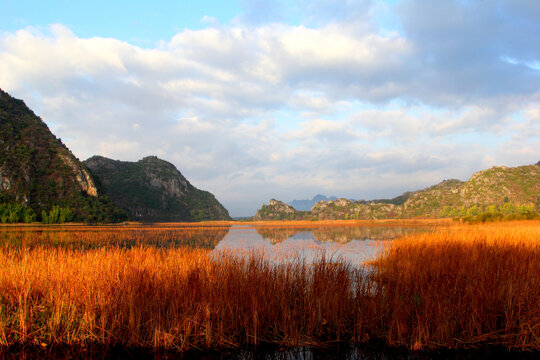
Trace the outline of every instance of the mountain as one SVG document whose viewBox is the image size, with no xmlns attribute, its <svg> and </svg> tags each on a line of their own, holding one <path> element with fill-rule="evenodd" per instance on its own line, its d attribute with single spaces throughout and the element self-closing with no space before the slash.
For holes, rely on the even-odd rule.
<svg viewBox="0 0 540 360">
<path fill-rule="evenodd" d="M 291 220 L 300 219 L 304 217 L 304 212 L 298 211 L 291 206 L 283 202 L 274 199 L 270 199 L 268 205 L 264 204 L 262 206 L 256 213 L 252 220 Z"/>
<path fill-rule="evenodd" d="M 373 203 L 383 203 L 388 204 L 401 205 L 411 197 L 414 193 L 419 192 L 417 191 L 408 191 L 396 197 L 389 199 L 378 199 L 367 201 L 364 200 L 360 201 L 366 204 Z"/>
<path fill-rule="evenodd" d="M 309 211 L 317 202 L 322 201 L 337 200 L 337 197 L 333 196 L 328 197 L 324 195 L 318 194 L 315 196 L 310 200 L 293 200 L 287 204 L 291 206 L 295 209 L 301 211 Z"/>
<path fill-rule="evenodd" d="M 389 199 L 377 199 L 368 201 L 366 200 L 358 200 L 338 198 L 336 196 L 332 196 L 328 197 L 324 195 L 319 194 L 314 196 L 312 200 L 294 200 L 286 204 L 292 206 L 295 210 L 302 211 L 311 211 L 316 204 L 320 202 L 332 203 L 337 200 L 347 200 L 354 203 L 359 204 L 371 204 L 375 203 L 386 204 L 400 205 L 404 203 L 411 195 L 415 193 L 410 191 L 396 197 Z"/>
<path fill-rule="evenodd" d="M 84 162 L 116 205 L 127 212 L 131 219 L 146 221 L 188 221 L 211 220 L 231 220 L 228 212 L 216 199 L 211 193 L 197 189 L 180 173 L 173 164 L 153 156 L 148 156 L 137 162 L 118 161 L 99 156 L 94 156 L 84 161 Z"/>
<path fill-rule="evenodd" d="M 258 211 L 259 219 L 270 219 L 266 214 L 272 214 L 271 219 L 284 218 L 323 219 L 375 219 L 398 218 L 431 217 L 448 217 L 463 216 L 467 214 L 475 214 L 490 207 L 504 207 L 509 211 L 526 211 L 540 209 L 540 167 L 535 165 L 514 167 L 497 166 L 473 174 L 467 182 L 454 179 L 445 180 L 440 183 L 419 191 L 407 192 L 393 199 L 389 199 L 366 201 L 353 201 L 346 199 L 329 200 L 316 203 L 309 212 L 283 212 L 281 207 L 265 205 L 262 209 Z M 274 200 L 273 203 L 281 203 Z M 526 206 L 521 208 L 517 205 Z"/>
<path fill-rule="evenodd" d="M 115 207 L 110 200 L 100 194 L 93 178 L 86 168 L 61 141 L 52 134 L 46 124 L 28 108 L 22 100 L 16 99 L 0 89 L 0 202 L 2 209 L 0 222 L 16 222 L 26 220 L 15 217 L 8 221 L 9 212 L 15 209 L 23 209 L 28 216 L 27 221 L 37 221 L 57 222 L 52 219 L 62 212 L 62 220 L 84 221 L 91 222 L 97 221 L 101 222 L 120 221 L 126 218 L 126 214 Z"/>
<path fill-rule="evenodd" d="M 492 205 L 501 206 L 506 203 L 517 204 L 533 204 L 537 210 L 540 206 L 540 167 L 533 165 L 514 167 L 497 166 L 474 173 L 466 183 L 458 180 L 446 180 L 441 183 L 414 194 L 403 204 L 401 211 L 403 217 L 428 216 L 433 217 L 446 215 L 450 209 L 465 208 L 476 206 L 483 208 Z"/>
<path fill-rule="evenodd" d="M 393 218 L 398 217 L 397 206 L 390 203 L 380 203 L 361 201 L 351 201 L 347 199 L 340 198 L 335 201 L 321 201 L 314 206 L 310 212 L 310 215 L 315 219 L 374 219 Z"/>
</svg>

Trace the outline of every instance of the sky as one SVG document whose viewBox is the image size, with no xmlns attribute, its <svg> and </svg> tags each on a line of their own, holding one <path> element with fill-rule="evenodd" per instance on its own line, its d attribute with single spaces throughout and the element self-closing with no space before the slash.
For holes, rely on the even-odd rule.
<svg viewBox="0 0 540 360">
<path fill-rule="evenodd" d="M 474 172 L 497 165 L 517 166 L 540 161 L 540 2 L 536 0 L 408 0 L 176 1 L 50 1 L 0 0 L 0 88 L 23 100 L 81 160 L 96 154 L 119 160 L 136 161 L 151 154 L 173 163 L 194 186 L 212 192 L 233 216 L 250 216 L 272 197 L 281 200 L 309 199 L 318 193 L 356 199 L 389 198 L 452 178 L 467 180 Z"/>
</svg>

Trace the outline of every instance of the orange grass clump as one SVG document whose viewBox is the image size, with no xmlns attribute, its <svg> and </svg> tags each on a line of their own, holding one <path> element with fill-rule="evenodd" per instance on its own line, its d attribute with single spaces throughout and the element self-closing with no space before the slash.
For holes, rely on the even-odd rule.
<svg viewBox="0 0 540 360">
<path fill-rule="evenodd" d="M 377 271 L 376 279 L 379 286 L 379 296 L 385 303 L 381 318 L 384 336 L 390 344 L 399 344 L 418 349 L 428 347 L 467 347 L 490 344 L 503 345 L 511 348 L 540 350 L 540 221 L 522 221 L 470 226 L 465 225 L 452 227 L 445 231 L 415 234 L 393 242 L 391 246 L 375 264 Z"/>
<path fill-rule="evenodd" d="M 380 338 L 390 345 L 404 345 L 414 349 L 442 347 L 463 348 L 484 345 L 503 345 L 511 349 L 540 350 L 540 221 L 469 225 L 457 225 L 428 233 L 410 235 L 393 242 L 383 254 L 369 266 L 353 266 L 323 258 L 311 265 L 300 261 L 275 265 L 256 255 L 242 257 L 192 248 L 155 248 L 140 242 L 137 246 L 124 248 L 109 246 L 90 248 L 44 246 L 43 240 L 35 240 L 32 247 L 0 247 L 0 345 L 31 344 L 106 345 L 137 346 L 178 350 L 235 347 L 264 343 L 287 345 L 317 345 L 341 340 L 364 341 Z"/>
<path fill-rule="evenodd" d="M 230 347 L 265 342 L 291 345 L 312 343 L 319 339 L 339 339 L 341 333 L 348 333 L 354 324 L 349 316 L 354 306 L 352 288 L 352 274 L 346 265 L 330 265 L 323 260 L 313 267 L 299 263 L 277 267 L 272 266 L 259 257 L 241 258 L 224 255 L 216 256 L 200 249 L 160 249 L 139 247 L 130 250 L 105 248 L 86 252 L 63 249 L 35 249 L 23 251 L 5 250 L 0 256 L 0 345 L 23 343 L 56 344 L 60 343 L 73 345 L 92 344 L 134 346 L 175 349 Z"/>
</svg>

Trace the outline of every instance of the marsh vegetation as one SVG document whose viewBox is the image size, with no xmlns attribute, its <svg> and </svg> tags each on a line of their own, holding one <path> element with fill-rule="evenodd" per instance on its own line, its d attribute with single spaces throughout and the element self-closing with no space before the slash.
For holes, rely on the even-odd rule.
<svg viewBox="0 0 540 360">
<path fill-rule="evenodd" d="M 4 227 L 0 233 L 0 345 L 6 348 L 24 344 L 46 348 L 61 345 L 84 347 L 99 345 L 172 350 L 240 348 L 270 344 L 282 346 L 324 346 L 340 342 L 369 343 L 375 341 L 390 346 L 403 346 L 409 349 L 471 348 L 502 345 L 506 349 L 540 351 L 540 220 L 471 225 L 446 222 L 432 231 L 408 234 L 388 243 L 382 253 L 368 263 L 353 264 L 323 255 L 309 263 L 300 258 L 292 262 L 274 263 L 249 250 L 243 256 L 210 250 L 230 231 L 227 223 L 202 226 L 180 226 L 176 225 L 108 227 Z"/>
</svg>

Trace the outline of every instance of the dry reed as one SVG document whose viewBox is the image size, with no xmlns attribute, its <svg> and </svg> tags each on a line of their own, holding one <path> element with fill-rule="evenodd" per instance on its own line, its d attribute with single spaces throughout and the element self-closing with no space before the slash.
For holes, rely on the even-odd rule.
<svg viewBox="0 0 540 360">
<path fill-rule="evenodd" d="M 497 344 L 510 348 L 540 350 L 540 221 L 468 226 L 458 225 L 428 234 L 414 234 L 394 242 L 371 267 L 353 266 L 323 258 L 311 265 L 298 261 L 275 266 L 257 255 L 242 257 L 211 253 L 207 250 L 188 248 L 154 248 L 140 244 L 132 248 L 104 247 L 87 249 L 39 246 L 3 247 L 0 251 L 0 345 L 27 344 L 109 345 L 138 346 L 179 350 L 233 347 L 264 343 L 288 345 L 318 345 L 342 340 L 363 341 L 382 338 L 388 345 L 404 345 L 413 349 L 441 347 L 462 348 Z"/>
<path fill-rule="evenodd" d="M 226 347 L 267 342 L 291 345 L 306 344 L 319 340 L 338 338 L 352 325 L 346 315 L 353 306 L 350 269 L 345 265 L 327 264 L 324 260 L 313 266 L 298 263 L 275 267 L 256 256 L 245 259 L 224 255 L 216 257 L 201 249 L 160 249 L 139 247 L 132 249 L 99 249 L 85 252 L 63 249 L 4 250 L 0 256 L 0 344 L 7 345 L 20 342 L 80 344 L 84 343 L 171 348 L 176 349 Z"/>
<path fill-rule="evenodd" d="M 402 344 L 414 349 L 430 347 L 468 347 L 490 344 L 504 345 L 509 348 L 540 350 L 540 221 L 523 221 L 483 225 L 457 226 L 431 234 L 414 234 L 395 242 L 376 263 L 379 297 L 387 304 L 380 315 L 385 327 L 384 336 L 390 344 Z"/>
</svg>

